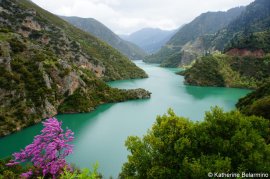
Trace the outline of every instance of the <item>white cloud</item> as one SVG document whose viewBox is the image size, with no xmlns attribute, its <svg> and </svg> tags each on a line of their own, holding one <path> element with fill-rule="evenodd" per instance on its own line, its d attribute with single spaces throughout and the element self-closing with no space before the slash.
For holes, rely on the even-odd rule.
<svg viewBox="0 0 270 179">
<path fill-rule="evenodd" d="M 211 11 L 223 11 L 235 7 L 248 4 L 255 0 L 32 0 L 38 5 L 55 14 L 68 16 L 91 17 L 98 20 L 117 33 L 124 34 L 132 32 L 145 27 L 156 27 L 164 29 L 173 29 L 178 27 L 185 23 L 189 22 L 197 16 L 204 12 Z"/>
</svg>

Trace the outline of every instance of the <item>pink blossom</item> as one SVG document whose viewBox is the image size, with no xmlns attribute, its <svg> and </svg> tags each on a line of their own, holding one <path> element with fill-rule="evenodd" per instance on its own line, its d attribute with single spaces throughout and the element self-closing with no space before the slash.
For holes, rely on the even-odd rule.
<svg viewBox="0 0 270 179">
<path fill-rule="evenodd" d="M 43 128 L 40 135 L 35 136 L 33 143 L 25 147 L 25 149 L 18 153 L 14 153 L 13 155 L 15 159 L 10 161 L 7 165 L 9 166 L 18 164 L 20 162 L 31 161 L 36 168 L 41 170 L 43 176 L 50 174 L 54 178 L 59 175 L 63 168 L 67 167 L 68 165 L 65 159 L 65 157 L 72 153 L 73 145 L 67 144 L 75 138 L 73 137 L 74 133 L 71 130 L 67 129 L 65 133 L 62 127 L 62 122 L 60 122 L 55 118 L 50 118 L 43 122 Z M 31 170 L 26 173 L 23 173 L 22 176 L 24 178 L 29 178 L 33 173 Z"/>
<path fill-rule="evenodd" d="M 31 177 L 33 174 L 33 172 L 31 170 L 25 173 L 22 173 L 21 176 L 22 178 L 26 178 L 26 179 Z"/>
</svg>

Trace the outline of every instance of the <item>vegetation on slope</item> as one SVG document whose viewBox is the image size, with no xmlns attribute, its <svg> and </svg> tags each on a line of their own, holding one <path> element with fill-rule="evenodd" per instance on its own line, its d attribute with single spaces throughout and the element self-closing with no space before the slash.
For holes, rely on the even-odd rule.
<svg viewBox="0 0 270 179">
<path fill-rule="evenodd" d="M 189 69 L 182 73 L 185 77 L 186 83 L 191 85 L 212 86 L 239 87 L 244 88 L 252 88 L 257 90 L 239 100 L 237 107 L 241 112 L 247 115 L 253 115 L 262 116 L 268 119 L 270 118 L 269 110 L 270 108 L 269 86 L 270 70 L 270 58 L 269 54 L 270 50 L 270 29 L 270 1 L 266 0 L 257 0 L 247 6 L 245 11 L 225 28 L 221 30 L 215 35 L 209 38 L 208 47 L 213 47 L 220 50 L 224 50 L 227 55 L 213 55 L 208 57 L 204 57 L 198 61 Z"/>
<path fill-rule="evenodd" d="M 213 56 L 206 56 L 196 62 L 191 68 L 187 70 L 182 72 L 185 76 L 185 82 L 188 84 L 202 86 L 225 86 L 225 82 L 223 77 L 220 71 L 220 67 L 219 63 L 217 59 L 212 57 Z"/>
<path fill-rule="evenodd" d="M 171 44 L 176 46 L 178 45 L 182 46 L 188 42 L 192 40 L 194 40 L 198 37 L 207 34 L 212 34 L 225 27 L 233 20 L 241 14 L 241 12 L 246 8 L 242 7 L 236 7 L 238 8 L 233 8 L 225 12 L 207 12 L 202 14 L 193 20 L 193 21 L 186 25 L 177 32 L 170 40 L 168 44 Z"/>
<path fill-rule="evenodd" d="M 132 43 L 123 40 L 114 33 L 108 28 L 107 27 L 96 20 L 92 18 L 69 17 L 62 16 L 60 17 L 77 27 L 85 31 L 106 42 L 116 49 L 118 50 L 132 60 L 142 60 L 146 55 L 146 53 L 139 47 Z"/>
<path fill-rule="evenodd" d="M 182 65 L 188 65 L 195 59 L 202 56 L 207 52 L 217 50 L 226 52 L 232 49 L 243 49 L 251 51 L 262 50 L 263 54 L 266 54 L 270 52 L 269 43 L 270 45 L 269 39 L 270 13 L 270 2 L 267 0 L 256 0 L 245 8 L 235 9 L 229 10 L 227 13 L 223 14 L 229 16 L 227 18 L 223 17 L 220 19 L 216 19 L 223 15 L 220 13 L 207 13 L 200 16 L 193 21 L 182 28 L 175 35 L 167 44 L 167 45 L 156 54 L 150 56 L 145 60 L 148 62 L 162 63 L 162 66 L 175 66 L 177 58 L 179 62 L 177 66 Z M 179 51 L 186 51 L 191 52 L 192 55 L 184 56 Z M 189 48 L 182 49 L 187 42 L 189 43 Z M 198 36 L 202 40 L 198 44 Z M 224 20 L 228 20 L 225 23 Z"/>
<path fill-rule="evenodd" d="M 143 138 L 132 136 L 128 138 L 125 144 L 127 148 L 131 153 L 128 157 L 128 161 L 123 166 L 120 174 L 120 178 L 209 178 L 208 172 L 219 173 L 248 173 L 266 173 L 270 171 L 269 121 L 262 118 L 253 116 L 249 117 L 243 115 L 237 111 L 225 112 L 218 108 L 214 108 L 211 112 L 206 113 L 204 121 L 200 122 L 194 122 L 182 117 L 176 116 L 170 109 L 168 115 L 158 116 L 152 128 Z"/>
<path fill-rule="evenodd" d="M 129 99 L 135 99 L 150 98 L 151 93 L 143 89 L 134 89 L 128 90 L 112 88 L 103 82 L 99 81 L 95 80 L 97 81 L 92 81 L 89 83 L 94 83 L 99 84 L 94 88 L 90 88 L 86 91 L 82 89 L 80 89 L 76 90 L 73 94 L 67 97 L 63 103 L 59 106 L 58 111 L 62 113 L 87 112 L 92 111 L 95 107 L 101 104 L 105 103 L 109 103 L 120 102 L 125 101 Z M 76 104 L 76 106 L 73 105 Z"/>
<path fill-rule="evenodd" d="M 211 37 L 208 46 L 211 46 L 221 50 L 225 50 L 226 55 L 219 55 L 221 56 L 214 55 L 208 58 L 203 58 L 200 60 L 191 68 L 184 73 L 187 84 L 210 86 L 221 86 L 234 87 L 257 88 L 266 82 L 270 76 L 269 65 L 270 57 L 268 53 L 270 52 L 269 29 L 270 5 L 269 1 L 263 0 L 257 0 L 250 4 L 243 13 L 225 28 L 217 33 L 214 37 Z M 219 74 L 220 76 L 216 78 L 209 77 L 210 74 Z M 223 84 L 216 79 L 224 80 Z M 217 67 L 216 63 L 220 64 Z M 205 69 L 207 65 L 207 72 Z"/>
<path fill-rule="evenodd" d="M 239 100 L 236 106 L 242 113 L 248 115 L 252 115 L 261 116 L 267 119 L 270 119 L 270 82 L 268 82 L 256 90 Z"/>
<path fill-rule="evenodd" d="M 104 80 L 115 80 L 132 78 L 136 78 L 147 77 L 146 73 L 142 70 L 138 68 L 135 64 L 131 62 L 119 52 L 108 45 L 106 43 L 99 40 L 95 37 L 90 35 L 90 34 L 79 29 L 71 25 L 65 21 L 58 17 L 42 9 L 31 2 L 26 0 L 18 1 L 20 8 L 24 7 L 26 9 L 33 9 L 37 12 L 35 19 L 42 25 L 48 26 L 49 25 L 53 26 L 50 28 L 57 30 L 58 32 L 53 32 L 49 29 L 42 29 L 44 34 L 44 31 L 50 35 L 50 33 L 55 33 L 56 36 L 60 32 L 65 34 L 67 38 L 78 43 L 81 47 L 83 52 L 85 53 L 95 61 L 94 63 L 98 63 L 99 65 L 103 65 L 106 69 L 104 76 Z M 24 19 L 16 19 L 21 21 Z M 18 14 L 15 15 L 18 16 Z"/>
<path fill-rule="evenodd" d="M 270 70 L 269 72 L 270 64 L 270 56 L 265 56 L 264 58 L 248 57 L 235 57 L 222 54 L 213 54 L 215 55 L 206 56 L 195 62 L 193 66 L 182 73 L 185 77 L 185 82 L 190 85 L 209 86 L 230 87 L 247 88 L 256 89 L 267 81 L 270 77 Z"/>
<path fill-rule="evenodd" d="M 225 51 L 230 51 L 228 50 L 236 48 L 241 49 L 245 49 L 251 51 L 262 50 L 264 54 L 265 53 L 270 53 L 270 30 L 268 30 L 264 31 L 256 32 L 244 34 L 239 34 L 235 35 L 235 36 L 226 47 Z"/>
<path fill-rule="evenodd" d="M 270 15 L 270 2 L 267 0 L 256 0 L 249 5 L 248 5 L 241 15 L 233 21 L 225 28 L 219 31 L 215 36 L 212 41 L 212 46 L 219 50 L 223 51 L 225 49 L 227 50 L 233 48 L 246 48 L 251 50 L 258 49 L 264 49 L 267 54 L 269 51 L 269 37 Z"/>
<path fill-rule="evenodd" d="M 94 37 L 70 25 L 65 21 L 34 5 L 31 1 L 23 0 L 20 1 L 10 0 L 1 1 L 0 42 L 0 69 L 1 73 L 0 80 L 0 136 L 5 135 L 38 122 L 47 117 L 56 115 L 58 111 L 65 112 L 83 112 L 93 110 L 97 105 L 109 102 L 123 101 L 129 99 L 147 98 L 150 97 L 150 93 L 140 89 L 133 91 L 127 91 L 110 88 L 103 80 L 113 80 L 145 77 L 147 76 L 144 71 L 140 69 L 117 51 Z M 78 98 L 84 99 L 81 102 Z"/>
</svg>

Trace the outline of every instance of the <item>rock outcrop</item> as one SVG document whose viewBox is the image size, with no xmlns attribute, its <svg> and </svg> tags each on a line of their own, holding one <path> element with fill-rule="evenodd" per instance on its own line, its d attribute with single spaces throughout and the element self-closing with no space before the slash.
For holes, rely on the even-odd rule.
<svg viewBox="0 0 270 179">
<path fill-rule="evenodd" d="M 151 92 L 148 91 L 144 89 L 140 88 L 138 89 L 123 90 L 126 92 L 131 96 L 133 96 L 134 99 L 147 99 L 151 97 Z"/>
<path fill-rule="evenodd" d="M 251 50 L 243 49 L 233 48 L 226 52 L 227 55 L 233 56 L 244 57 L 248 57 L 263 58 L 265 56 L 265 52 L 261 49 L 252 51 Z"/>
</svg>

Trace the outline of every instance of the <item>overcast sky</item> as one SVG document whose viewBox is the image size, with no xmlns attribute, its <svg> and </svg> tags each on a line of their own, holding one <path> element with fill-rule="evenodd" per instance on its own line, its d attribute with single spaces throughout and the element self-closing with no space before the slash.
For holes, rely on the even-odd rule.
<svg viewBox="0 0 270 179">
<path fill-rule="evenodd" d="M 189 22 L 202 13 L 209 11 L 225 11 L 231 8 L 249 4 L 255 0 L 31 0 L 45 9 L 55 14 L 68 16 L 91 17 L 96 19 L 118 34 L 128 34 L 145 27 L 151 27 L 165 29 L 175 29 L 184 24 Z"/>
</svg>

